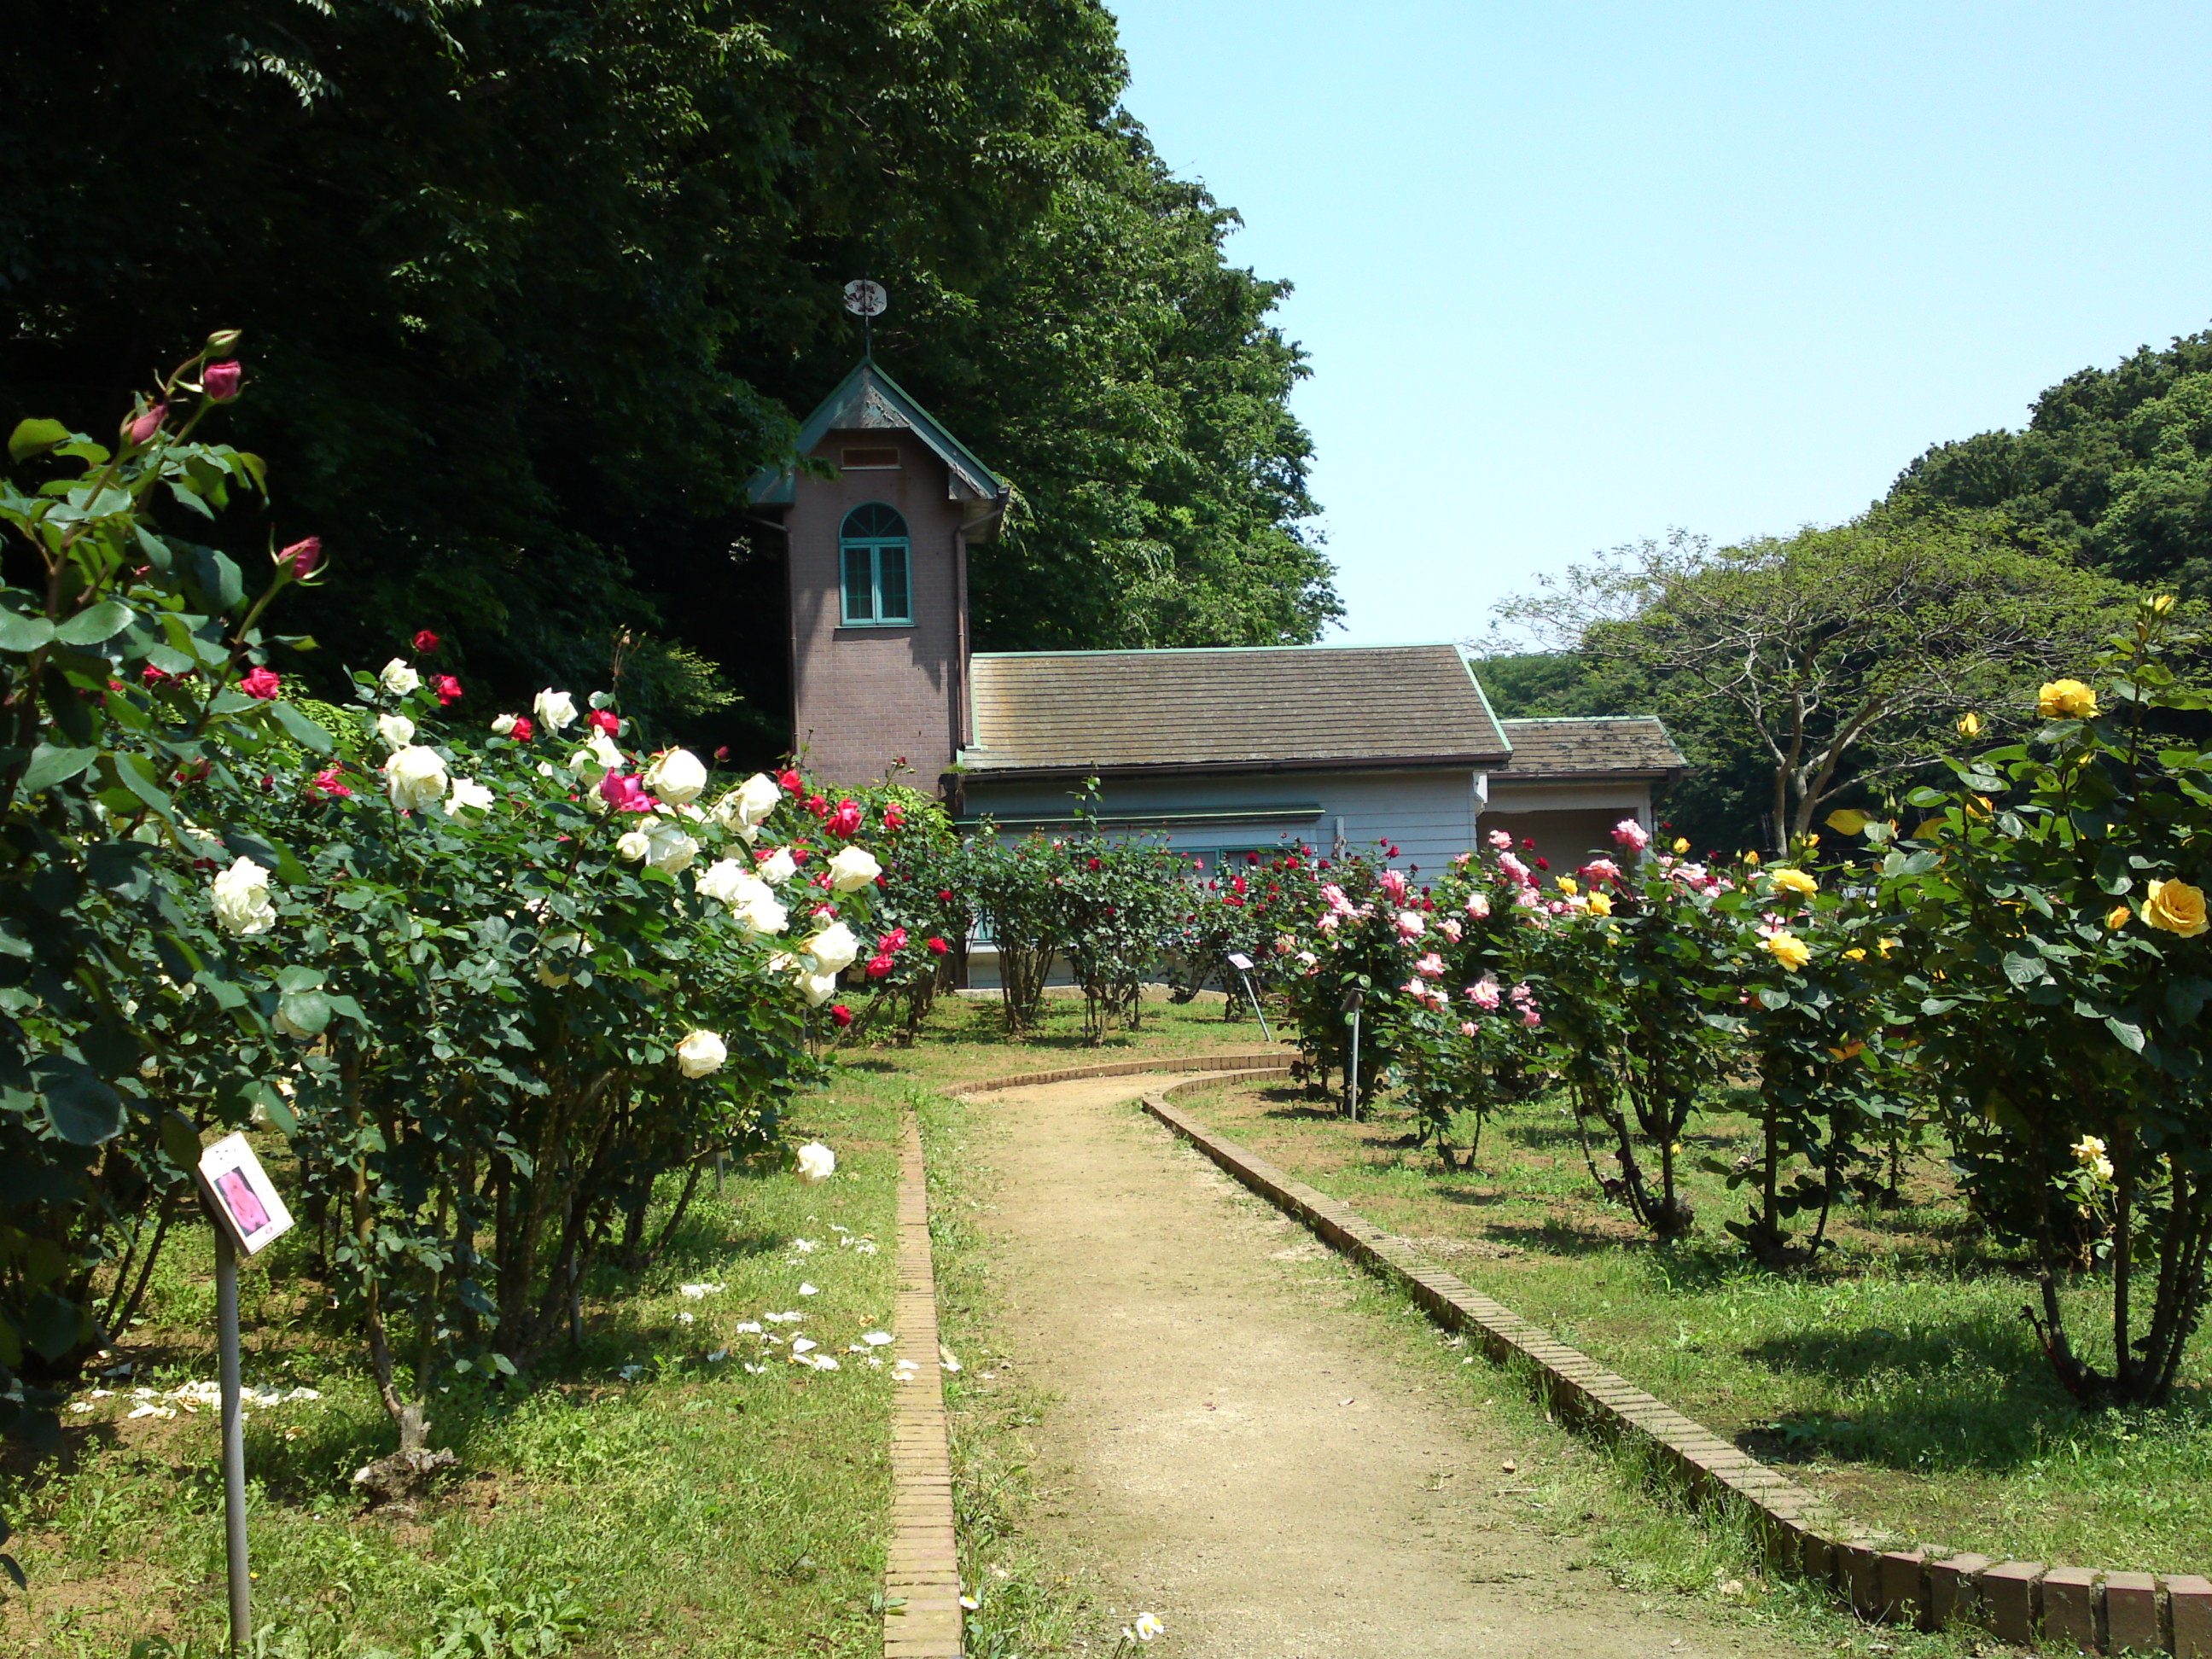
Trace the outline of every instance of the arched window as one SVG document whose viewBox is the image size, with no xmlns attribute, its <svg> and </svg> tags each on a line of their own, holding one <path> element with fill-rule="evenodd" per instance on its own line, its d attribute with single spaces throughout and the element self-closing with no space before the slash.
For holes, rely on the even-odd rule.
<svg viewBox="0 0 2212 1659">
<path fill-rule="evenodd" d="M 909 540 L 907 524 L 900 514 L 886 504 L 869 501 L 854 509 L 845 519 L 840 538 L 842 580 L 842 622 L 845 626 L 912 625 L 909 574 Z"/>
</svg>

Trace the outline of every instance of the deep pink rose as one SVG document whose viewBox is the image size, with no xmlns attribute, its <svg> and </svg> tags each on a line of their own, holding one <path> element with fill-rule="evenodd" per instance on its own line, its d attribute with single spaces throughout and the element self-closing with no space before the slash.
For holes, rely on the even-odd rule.
<svg viewBox="0 0 2212 1659">
<path fill-rule="evenodd" d="M 260 700 L 275 700 L 280 694 L 280 677 L 264 666 L 257 666 L 243 677 L 240 683 L 240 689 L 250 696 Z"/>
<path fill-rule="evenodd" d="M 280 568 L 289 568 L 295 578 L 304 579 L 313 573 L 322 561 L 322 545 L 319 537 L 310 537 L 283 548 L 277 556 L 276 562 Z"/>
<path fill-rule="evenodd" d="M 234 358 L 209 364 L 203 373 L 203 389 L 206 396 L 215 402 L 228 402 L 238 397 L 242 374 L 242 367 Z"/>
</svg>

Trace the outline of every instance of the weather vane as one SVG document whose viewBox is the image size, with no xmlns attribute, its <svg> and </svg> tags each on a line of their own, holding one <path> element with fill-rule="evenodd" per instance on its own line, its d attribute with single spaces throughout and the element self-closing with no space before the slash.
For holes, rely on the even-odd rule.
<svg viewBox="0 0 2212 1659">
<path fill-rule="evenodd" d="M 848 282 L 843 288 L 843 305 L 848 313 L 861 318 L 864 326 L 864 355 L 867 361 L 872 362 L 872 325 L 873 318 L 883 313 L 887 307 L 887 293 L 883 285 L 872 280 L 864 278 Z"/>
</svg>

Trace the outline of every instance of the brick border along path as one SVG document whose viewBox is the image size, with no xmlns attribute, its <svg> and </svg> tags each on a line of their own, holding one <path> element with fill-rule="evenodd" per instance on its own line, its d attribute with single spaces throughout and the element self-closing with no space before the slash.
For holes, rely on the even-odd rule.
<svg viewBox="0 0 2212 1659">
<path fill-rule="evenodd" d="M 897 1206 L 897 1288 L 894 1328 L 895 1401 L 892 1417 L 893 1530 L 887 1552 L 884 1585 L 884 1659 L 957 1659 L 963 1650 L 963 1626 L 955 1525 L 927 1202 L 926 1171 L 917 1118 L 909 1106 L 903 1116 Z"/>
<path fill-rule="evenodd" d="M 1794 1483 L 1438 1267 L 1352 1210 L 1212 1132 L 1170 1103 L 1170 1096 L 1288 1073 L 1279 1063 L 1267 1072 L 1194 1079 L 1143 1098 L 1146 1110 L 1241 1182 L 1310 1229 L 1332 1247 L 1399 1286 L 1443 1326 L 1474 1335 L 1493 1362 L 1528 1366 L 1549 1405 L 1610 1438 L 1632 1439 L 1658 1452 L 1660 1463 L 1702 1501 L 1742 1506 L 1763 1536 L 1770 1565 L 1825 1588 L 1862 1616 L 1934 1628 L 1955 1621 L 1982 1625 L 2008 1642 L 2053 1641 L 2097 1652 L 2172 1653 L 2183 1659 L 2212 1659 L 2212 1581 L 2195 1575 L 2163 1575 L 2009 1562 L 1939 1548 L 1890 1548 L 1892 1540 L 1856 1529 L 1832 1513 L 1817 1494 Z"/>
</svg>

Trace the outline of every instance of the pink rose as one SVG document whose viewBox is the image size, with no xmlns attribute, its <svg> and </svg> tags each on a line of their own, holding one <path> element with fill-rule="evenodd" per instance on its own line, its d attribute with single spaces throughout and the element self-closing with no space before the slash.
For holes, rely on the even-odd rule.
<svg viewBox="0 0 2212 1659">
<path fill-rule="evenodd" d="M 1407 889 L 1407 878 L 1397 871 L 1386 869 L 1379 878 L 1380 884 L 1395 905 L 1401 905 L 1405 902 Z"/>
<path fill-rule="evenodd" d="M 284 547 L 276 556 L 276 562 L 280 568 L 289 568 L 295 578 L 305 579 L 318 568 L 322 560 L 322 545 L 319 538 L 312 536 Z"/>
<path fill-rule="evenodd" d="M 228 402 L 235 398 L 239 393 L 242 375 L 242 367 L 233 358 L 208 364 L 203 373 L 202 390 L 211 401 Z"/>
<path fill-rule="evenodd" d="M 1494 979 L 1486 975 L 1475 985 L 1467 988 L 1465 994 L 1469 1000 L 1486 1011 L 1493 1011 L 1499 1006 L 1501 999 L 1500 989 Z"/>
<path fill-rule="evenodd" d="M 127 430 L 128 441 L 134 445 L 143 445 L 149 441 L 160 429 L 166 416 L 166 404 L 155 404 L 145 410 L 130 422 Z"/>
<path fill-rule="evenodd" d="M 1486 895 L 1478 892 L 1470 896 L 1465 906 L 1466 913 L 1470 918 L 1479 921 L 1486 919 L 1492 914 L 1492 908 Z"/>
<path fill-rule="evenodd" d="M 1632 852 L 1640 853 L 1649 846 L 1650 838 L 1648 831 L 1634 818 L 1621 820 L 1612 831 L 1612 836 L 1619 845 Z"/>
<path fill-rule="evenodd" d="M 1447 917 L 1438 924 L 1439 929 L 1450 942 L 1457 943 L 1462 939 L 1463 929 L 1457 919 Z"/>
<path fill-rule="evenodd" d="M 1524 1008 L 1522 1013 L 1521 1021 L 1524 1027 L 1536 1029 L 1541 1027 L 1542 1022 L 1540 1015 L 1534 1007 Z"/>
<path fill-rule="evenodd" d="M 1445 966 L 1439 956 L 1432 951 L 1419 957 L 1415 965 L 1415 973 L 1432 978 L 1442 977 L 1445 971 Z"/>
<path fill-rule="evenodd" d="M 1472 1021 L 1462 1022 L 1459 1029 L 1463 1036 L 1473 1038 L 1479 1035 L 1479 1027 Z"/>
<path fill-rule="evenodd" d="M 1500 830 L 1493 830 L 1487 837 L 1489 845 L 1494 849 L 1501 852 L 1509 851 L 1514 843 L 1510 833 Z"/>
<path fill-rule="evenodd" d="M 341 781 L 339 766 L 332 765 L 316 775 L 308 786 L 311 792 L 330 798 L 351 796 L 353 790 Z"/>
<path fill-rule="evenodd" d="M 599 787 L 600 796 L 617 810 L 641 813 L 652 811 L 654 804 L 637 777 L 623 775 L 611 770 L 601 779 Z"/>
<path fill-rule="evenodd" d="M 257 666 L 243 677 L 240 683 L 240 689 L 250 696 L 260 700 L 275 700 L 280 694 L 280 677 L 264 666 Z"/>
</svg>

